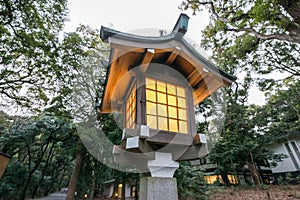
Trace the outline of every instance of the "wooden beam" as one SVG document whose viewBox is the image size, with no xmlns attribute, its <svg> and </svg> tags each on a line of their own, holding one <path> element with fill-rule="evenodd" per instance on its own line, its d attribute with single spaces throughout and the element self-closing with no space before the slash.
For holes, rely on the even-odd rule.
<svg viewBox="0 0 300 200">
<path fill-rule="evenodd" d="M 138 129 L 132 129 L 124 128 L 123 131 L 122 140 L 132 137 L 138 136 Z"/>
<path fill-rule="evenodd" d="M 138 125 L 135 129 L 131 129 L 125 128 L 123 130 L 122 140 L 127 139 L 133 137 L 139 136 L 140 138 L 144 138 L 149 137 L 149 127 L 145 125 Z"/>
<path fill-rule="evenodd" d="M 206 98 L 209 96 L 219 88 L 224 85 L 223 84 L 220 80 L 215 78 L 213 74 L 209 73 L 209 75 L 205 77 L 206 78 L 202 80 L 197 87 L 197 89 L 193 91 L 194 100 L 194 104 L 196 105 L 201 102 Z"/>
<path fill-rule="evenodd" d="M 179 54 L 181 50 L 179 47 L 175 47 L 168 58 L 166 62 L 166 64 L 170 66 L 174 61 Z"/>
<path fill-rule="evenodd" d="M 208 81 L 210 77 L 211 79 L 211 74 L 209 74 L 205 79 L 201 79 L 203 80 L 197 85 L 197 89 L 196 90 L 195 89 L 193 93 L 194 99 L 194 103 L 197 104 L 199 103 L 204 99 L 210 95 L 209 91 L 207 87 Z M 201 95 L 201 99 L 199 99 L 200 97 Z"/>
<path fill-rule="evenodd" d="M 112 43 L 110 44 L 111 48 L 122 50 L 124 52 L 131 52 L 140 53 L 144 53 L 145 51 L 145 49 L 144 48 L 134 47 L 121 45 L 121 44 Z"/>
<path fill-rule="evenodd" d="M 141 65 L 148 64 L 150 63 L 155 53 L 155 49 L 147 49 L 147 50 L 144 57 L 142 62 Z"/>
<path fill-rule="evenodd" d="M 146 96 L 146 92 L 145 77 L 142 75 L 138 75 L 137 77 L 136 84 L 137 82 L 136 99 L 136 124 L 138 125 L 142 125 L 146 124 L 146 100 L 145 102 Z"/>
<path fill-rule="evenodd" d="M 147 49 L 147 50 L 140 65 L 139 66 L 139 70 L 141 73 L 145 73 L 147 70 L 151 61 L 153 58 L 155 53 L 155 49 Z"/>
<path fill-rule="evenodd" d="M 202 158 L 208 155 L 208 149 L 206 144 L 203 144 L 199 146 L 192 146 L 187 149 L 177 160 L 177 161 L 181 161 L 194 160 Z"/>
<path fill-rule="evenodd" d="M 122 147 L 118 145 L 114 145 L 114 146 L 113 150 L 114 162 L 122 165 L 123 166 L 133 167 L 137 167 L 138 170 L 142 172 L 147 172 L 148 170 L 147 165 L 147 161 L 150 159 L 155 159 L 154 154 L 155 153 L 151 153 L 154 155 L 148 154 L 135 153 L 123 150 L 123 148 Z"/>
<path fill-rule="evenodd" d="M 158 133 L 157 130 L 154 132 L 150 131 L 150 137 L 146 138 L 146 141 L 151 144 L 167 145 L 171 144 L 182 145 L 192 145 L 193 143 L 193 139 L 191 135 L 187 134 L 183 134 L 166 131 L 158 131 Z"/>
<path fill-rule="evenodd" d="M 135 137 L 127 138 L 126 143 L 126 151 L 133 152 L 131 153 L 142 154 L 137 156 L 147 158 L 154 158 L 154 151 L 151 147 L 145 140 L 140 138 L 137 136 Z"/>
<path fill-rule="evenodd" d="M 207 73 L 200 69 L 194 69 L 192 73 L 191 72 L 187 78 L 191 86 L 194 87 L 203 79 L 207 76 L 208 73 Z"/>
</svg>

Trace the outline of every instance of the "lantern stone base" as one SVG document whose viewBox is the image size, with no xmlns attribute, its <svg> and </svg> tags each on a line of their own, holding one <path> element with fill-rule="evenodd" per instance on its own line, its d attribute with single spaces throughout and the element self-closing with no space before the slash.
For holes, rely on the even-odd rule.
<svg viewBox="0 0 300 200">
<path fill-rule="evenodd" d="M 171 153 L 155 152 L 155 159 L 153 160 L 148 160 L 148 168 L 150 172 L 152 177 L 157 177 L 172 178 L 175 172 L 179 167 L 179 163 L 172 160 L 172 155 Z"/>
<path fill-rule="evenodd" d="M 178 195 L 176 178 L 172 178 L 152 177 L 142 177 L 140 183 L 140 200 L 176 200 L 178 199 Z"/>
</svg>

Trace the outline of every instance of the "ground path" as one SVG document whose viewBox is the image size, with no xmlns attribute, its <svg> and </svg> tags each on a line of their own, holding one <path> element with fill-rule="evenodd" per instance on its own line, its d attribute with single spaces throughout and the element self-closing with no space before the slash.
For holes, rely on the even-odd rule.
<svg viewBox="0 0 300 200">
<path fill-rule="evenodd" d="M 48 196 L 39 198 L 36 200 L 65 200 L 66 196 L 66 195 L 65 193 L 55 192 L 57 193 L 53 193 Z"/>
</svg>

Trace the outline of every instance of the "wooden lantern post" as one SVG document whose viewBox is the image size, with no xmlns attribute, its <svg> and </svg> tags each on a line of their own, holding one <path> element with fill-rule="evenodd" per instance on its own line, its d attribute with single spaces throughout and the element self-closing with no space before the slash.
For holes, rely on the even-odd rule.
<svg viewBox="0 0 300 200">
<path fill-rule="evenodd" d="M 133 35 L 102 27 L 100 35 L 102 40 L 110 44 L 111 50 L 106 80 L 101 103 L 99 109 L 101 113 L 118 112 L 124 114 L 124 125 L 122 141 L 122 145 L 114 147 L 114 154 L 115 162 L 135 165 L 145 176 L 141 179 L 140 194 L 140 200 L 169 199 L 178 199 L 176 181 L 173 177 L 175 171 L 179 166 L 178 161 L 192 160 L 202 158 L 208 154 L 205 135 L 197 133 L 194 111 L 194 107 L 222 86 L 231 84 L 236 78 L 218 68 L 204 57 L 189 44 L 183 37 L 187 30 L 189 17 L 185 14 L 181 14 L 172 32 L 167 35 L 155 37 Z"/>
</svg>

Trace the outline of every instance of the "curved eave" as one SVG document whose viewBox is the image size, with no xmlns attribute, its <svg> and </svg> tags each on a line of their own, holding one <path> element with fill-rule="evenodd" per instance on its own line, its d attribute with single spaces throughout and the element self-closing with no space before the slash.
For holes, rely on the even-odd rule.
<svg viewBox="0 0 300 200">
<path fill-rule="evenodd" d="M 233 82 L 238 78 L 230 74 L 219 68 L 203 56 L 197 51 L 183 38 L 183 34 L 182 33 L 174 32 L 174 31 L 167 35 L 159 37 L 143 36 L 135 35 L 122 32 L 102 26 L 100 32 L 100 36 L 103 42 L 109 42 L 109 38 L 113 37 L 116 38 L 128 41 L 136 42 L 137 43 L 141 43 L 158 44 L 168 42 L 172 40 L 175 40 L 179 42 L 185 46 L 189 52 L 195 56 L 198 60 L 202 62 L 211 70 L 218 72 L 223 76 L 230 80 L 232 82 Z M 143 47 L 146 48 L 148 47 Z"/>
<path fill-rule="evenodd" d="M 182 68 L 182 73 L 187 79 L 190 78 L 197 82 L 193 85 L 191 84 L 194 89 L 194 103 L 197 104 L 207 97 L 213 92 L 224 85 L 230 85 L 237 78 L 220 69 L 194 49 L 183 37 L 183 33 L 174 31 L 170 34 L 160 37 L 139 36 L 118 31 L 105 27 L 101 27 L 100 37 L 105 42 L 109 42 L 112 49 L 110 56 L 110 62 L 106 79 L 104 95 L 101 104 L 101 112 L 106 113 L 117 111 L 119 111 L 118 106 L 112 106 L 112 104 L 117 104 L 122 103 L 122 94 L 113 94 L 113 91 L 117 82 L 120 86 L 119 80 L 124 78 L 122 77 L 131 67 L 143 64 L 149 64 L 160 56 L 168 56 L 176 53 L 173 65 L 179 72 Z M 130 77 L 125 79 L 125 82 L 121 84 L 121 90 L 125 90 L 126 84 L 128 84 Z M 188 64 L 190 68 L 188 74 L 185 68 L 184 62 Z M 191 68 L 196 71 L 197 75 L 191 73 Z M 166 64 L 164 61 L 160 64 Z M 178 52 L 175 51 L 179 48 Z"/>
<path fill-rule="evenodd" d="M 109 38 L 113 37 L 121 39 L 135 42 L 146 43 L 159 43 L 168 41 L 174 39 L 176 35 L 175 35 L 173 31 L 172 33 L 161 37 L 143 36 L 136 35 L 122 32 L 112 29 L 102 26 L 100 32 L 100 37 L 104 42 L 108 42 Z"/>
<path fill-rule="evenodd" d="M 221 69 L 216 66 L 211 62 L 203 56 L 197 51 L 183 38 L 182 41 L 182 43 L 189 51 L 191 53 L 201 61 L 208 67 L 212 70 L 217 71 L 215 72 L 220 72 L 220 74 L 228 79 L 232 82 L 233 82 L 238 78 L 230 74 Z"/>
</svg>

